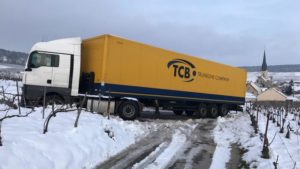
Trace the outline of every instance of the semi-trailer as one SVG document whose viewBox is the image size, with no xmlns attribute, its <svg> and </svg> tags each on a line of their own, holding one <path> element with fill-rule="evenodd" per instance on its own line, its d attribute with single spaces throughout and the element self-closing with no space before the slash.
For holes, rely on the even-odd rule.
<svg viewBox="0 0 300 169">
<path fill-rule="evenodd" d="M 46 100 L 66 104 L 78 103 L 85 97 L 87 97 L 85 105 L 88 110 L 99 112 L 104 112 L 108 110 L 127 120 L 134 119 L 139 116 L 143 106 L 147 106 L 160 107 L 167 110 L 173 110 L 175 114 L 179 115 L 184 112 L 188 115 L 196 114 L 199 117 L 214 117 L 227 115 L 228 111 L 236 109 L 245 102 L 246 84 L 246 71 L 240 68 L 234 67 L 171 51 L 110 35 L 103 35 L 82 40 L 79 38 L 71 38 L 37 43 L 32 47 L 27 61 L 23 78 L 23 96 L 27 106 L 34 101 L 41 102 L 45 91 Z M 106 106 L 110 106 L 109 110 Z"/>
</svg>

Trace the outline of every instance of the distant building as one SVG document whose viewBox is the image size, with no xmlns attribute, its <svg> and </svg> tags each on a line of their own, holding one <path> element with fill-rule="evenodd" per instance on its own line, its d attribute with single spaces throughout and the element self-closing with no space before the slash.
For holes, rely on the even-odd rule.
<svg viewBox="0 0 300 169">
<path fill-rule="evenodd" d="M 247 92 L 253 94 L 251 95 L 258 96 L 261 92 L 262 94 L 262 89 L 256 84 L 253 82 L 247 82 Z"/>
<path fill-rule="evenodd" d="M 0 62 L 7 62 L 8 61 L 7 56 L 1 56 L 0 58 Z"/>
<path fill-rule="evenodd" d="M 263 56 L 263 61 L 261 69 L 261 76 L 265 78 L 268 78 L 268 71 L 266 59 L 266 55 L 265 50 Z"/>
<path fill-rule="evenodd" d="M 271 101 L 279 101 L 283 102 L 287 100 L 288 100 L 288 96 L 287 96 L 275 88 L 271 88 L 263 92 L 257 96 L 257 100 L 258 102 L 262 101 L 266 101 L 270 102 Z"/>
<path fill-rule="evenodd" d="M 264 51 L 263 57 L 263 61 L 261 69 L 261 74 L 257 77 L 257 81 L 256 82 L 260 87 L 265 88 L 271 88 L 272 86 L 272 78 L 268 76 L 268 69 L 266 59 L 266 52 Z"/>
</svg>

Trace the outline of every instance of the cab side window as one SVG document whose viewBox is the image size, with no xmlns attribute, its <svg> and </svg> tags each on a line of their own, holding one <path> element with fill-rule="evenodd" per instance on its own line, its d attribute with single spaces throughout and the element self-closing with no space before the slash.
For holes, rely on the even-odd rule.
<svg viewBox="0 0 300 169">
<path fill-rule="evenodd" d="M 30 59 L 28 65 L 31 68 L 37 68 L 42 66 L 51 67 L 58 67 L 59 65 L 59 55 L 52 54 L 48 54 L 44 53 L 33 52 L 30 57 Z"/>
</svg>

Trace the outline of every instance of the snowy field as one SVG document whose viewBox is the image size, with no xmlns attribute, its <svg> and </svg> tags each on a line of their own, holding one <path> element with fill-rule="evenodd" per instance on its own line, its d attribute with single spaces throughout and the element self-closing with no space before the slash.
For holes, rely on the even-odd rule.
<svg viewBox="0 0 300 169">
<path fill-rule="evenodd" d="M 291 80 L 295 81 L 294 82 L 294 91 L 300 91 L 300 72 L 269 72 L 269 76 L 272 76 L 273 81 L 276 82 L 289 82 Z M 248 72 L 247 75 L 247 81 L 250 81 L 255 82 L 257 78 L 260 74 L 260 72 Z"/>
<path fill-rule="evenodd" d="M 296 124 L 299 119 L 298 117 L 297 120 L 292 120 L 294 116 L 293 114 L 288 114 L 287 120 L 290 124 L 294 131 L 295 132 L 291 132 L 291 138 L 285 138 L 286 130 L 288 123 L 285 123 L 285 133 L 279 133 L 279 127 L 277 127 L 275 123 L 269 121 L 268 136 L 270 147 L 269 145 L 270 153 L 270 159 L 265 159 L 261 158 L 262 152 L 263 138 L 263 134 L 265 131 L 267 119 L 263 112 L 259 112 L 259 121 L 258 123 L 259 127 L 258 134 L 254 134 L 254 129 L 251 125 L 251 122 L 248 113 L 239 113 L 237 114 L 233 113 L 227 117 L 219 117 L 218 119 L 217 126 L 214 131 L 215 142 L 217 143 L 217 147 L 213 158 L 213 162 L 210 169 L 216 169 L 225 168 L 225 164 L 229 161 L 230 155 L 231 145 L 236 143 L 245 150 L 242 160 L 246 161 L 250 168 L 267 169 L 275 169 L 273 164 L 277 159 L 278 155 L 278 169 L 294 169 L 300 168 L 300 154 L 299 129 L 300 125 Z"/>
<path fill-rule="evenodd" d="M 176 121 L 168 120 L 167 123 L 162 120 L 152 120 L 148 122 L 132 121 L 125 121 L 113 115 L 110 119 L 101 115 L 83 111 L 79 119 L 79 126 L 75 129 L 74 124 L 77 114 L 76 110 L 58 113 L 57 116 L 51 119 L 48 132 L 43 135 L 43 126 L 45 121 L 42 117 L 42 108 L 35 108 L 35 111 L 28 115 L 28 117 L 16 117 L 4 120 L 1 125 L 1 134 L 3 146 L 0 146 L 0 169 L 36 168 L 57 169 L 65 168 L 69 169 L 78 168 L 92 168 L 129 147 L 135 144 L 150 134 L 155 134 L 162 123 L 166 131 L 173 131 L 164 141 L 158 142 L 158 146 L 147 156 L 134 163 L 133 168 L 151 168 L 160 169 L 167 168 L 183 159 L 187 161 L 186 168 L 192 168 L 192 165 L 188 165 L 188 161 L 193 161 L 193 156 L 196 152 L 200 152 L 204 145 L 197 145 L 198 147 L 190 149 L 191 151 L 184 155 L 191 145 L 195 147 L 195 144 L 186 144 L 190 142 L 197 143 L 196 141 L 191 140 L 191 133 L 195 133 L 194 128 L 202 128 L 208 125 L 201 120 L 186 120 Z M 212 137 L 216 145 L 213 155 L 210 169 L 225 169 L 232 158 L 232 145 L 237 144 L 239 148 L 244 150 L 240 160 L 251 168 L 266 169 L 274 169 L 273 163 L 278 158 L 278 169 L 300 169 L 300 150 L 299 129 L 300 125 L 299 112 L 296 112 L 298 116 L 289 113 L 286 120 L 284 133 L 279 133 L 279 129 L 275 123 L 270 122 L 268 132 L 268 136 L 270 144 L 270 159 L 265 159 L 261 158 L 261 153 L 263 142 L 263 135 L 265 131 L 266 116 L 264 111 L 259 111 L 258 134 L 255 134 L 248 114 L 240 112 L 231 112 L 227 117 L 219 117 L 212 126 L 212 132 L 206 132 L 207 138 Z M 2 90 L 4 89 L 7 98 L 12 98 L 12 94 L 17 94 L 16 82 L 8 80 L 0 80 L 0 99 L 3 99 Z M 0 105 L 0 119 L 6 115 L 14 115 L 18 114 L 18 109 L 11 109 L 7 112 L 7 106 L 2 103 Z M 290 77 L 299 78 L 297 73 L 289 73 L 285 75 L 278 73 L 273 77 Z M 288 123 L 293 130 L 289 139 L 285 137 Z M 248 80 L 255 80 L 257 73 L 248 73 Z M 21 108 L 22 115 L 28 113 L 31 109 Z M 47 117 L 51 111 L 51 108 L 47 108 L 45 113 Z M 23 86 L 19 81 L 19 87 Z M 147 111 L 153 110 L 151 109 L 144 109 Z M 199 122 L 199 126 L 194 124 Z M 165 135 L 170 134 L 165 131 Z M 184 130 L 182 126 L 186 126 Z M 197 135 L 202 136 L 198 132 Z"/>
<path fill-rule="evenodd" d="M 9 169 L 14 168 L 41 168 L 45 169 L 58 168 L 56 169 L 65 168 L 90 168 L 112 156 L 132 144 L 149 130 L 138 122 L 125 122 L 118 118 L 113 117 L 109 120 L 102 116 L 85 112 L 81 114 L 78 127 L 74 129 L 74 124 L 76 116 L 76 112 L 58 113 L 56 117 L 50 120 L 49 131 L 43 135 L 43 126 L 45 119 L 42 119 L 42 108 L 38 108 L 26 118 L 15 118 L 4 120 L 2 129 L 3 145 L 0 149 L 0 160 L 1 168 Z M 18 114 L 17 110 L 8 112 L 10 114 Z M 27 112 L 31 110 L 22 109 L 22 111 Z M 46 117 L 49 113 L 50 109 L 46 111 Z"/>
<path fill-rule="evenodd" d="M 49 131 L 43 135 L 43 125 L 45 121 L 42 117 L 42 108 L 35 108 L 35 111 L 27 117 L 18 117 L 6 119 L 2 122 L 2 128 L 1 133 L 3 146 L 0 149 L 0 169 L 38 168 L 49 169 L 55 168 L 58 169 L 66 168 L 73 169 L 90 168 L 112 156 L 134 143 L 149 132 L 151 125 L 146 126 L 136 121 L 124 121 L 117 117 L 111 117 L 109 120 L 104 116 L 83 111 L 80 117 L 78 127 L 74 129 L 74 124 L 77 113 L 77 111 L 66 112 L 58 113 L 57 116 L 52 118 L 49 125 Z M 16 93 L 16 83 L 12 81 L 5 81 L 1 80 L 0 86 L 5 86 L 4 88 L 7 93 Z M 7 113 L 7 106 L 0 104 L 0 119 L 6 115 L 13 115 L 18 114 L 18 109 L 10 109 Z M 21 108 L 22 115 L 31 111 L 31 109 Z M 48 108 L 45 113 L 46 117 L 50 112 L 52 108 Z"/>
<path fill-rule="evenodd" d="M 6 69 L 11 68 L 11 67 L 4 65 L 0 65 L 0 69 Z"/>
<path fill-rule="evenodd" d="M 268 75 L 272 77 L 273 81 L 284 82 L 290 82 L 288 81 L 293 80 L 295 82 L 300 82 L 300 72 L 268 72 Z M 248 72 L 247 75 L 247 81 L 254 81 L 252 82 L 256 81 L 257 76 L 260 75 L 260 72 Z"/>
</svg>

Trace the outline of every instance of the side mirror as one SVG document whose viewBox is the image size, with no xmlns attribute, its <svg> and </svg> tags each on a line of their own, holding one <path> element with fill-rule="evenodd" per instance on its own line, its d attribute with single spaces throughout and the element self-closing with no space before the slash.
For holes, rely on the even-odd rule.
<svg viewBox="0 0 300 169">
<path fill-rule="evenodd" d="M 26 68 L 25 71 L 32 71 L 32 69 L 30 68 Z"/>
</svg>

